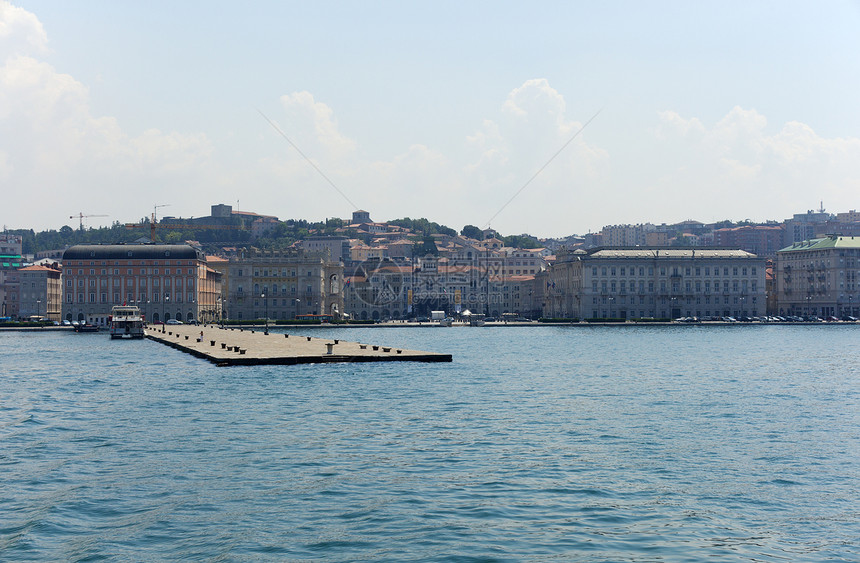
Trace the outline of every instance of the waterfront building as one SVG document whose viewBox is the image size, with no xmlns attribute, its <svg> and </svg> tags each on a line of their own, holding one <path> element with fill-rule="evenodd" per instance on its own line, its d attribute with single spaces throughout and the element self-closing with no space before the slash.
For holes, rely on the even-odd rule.
<svg viewBox="0 0 860 563">
<path fill-rule="evenodd" d="M 279 251 L 251 249 L 242 249 L 227 257 L 224 267 L 227 279 L 225 286 L 228 290 L 223 296 L 226 317 L 235 320 L 262 319 L 292 319 L 301 315 L 330 315 L 338 319 L 344 311 L 343 292 L 343 262 L 329 259 L 328 252 L 312 253 L 294 249 Z"/>
<path fill-rule="evenodd" d="M 860 316 L 860 237 L 831 235 L 795 243 L 780 250 L 777 254 L 775 272 L 778 309 L 781 315 L 819 316 Z"/>
<path fill-rule="evenodd" d="M 17 317 L 17 305 L 18 301 L 17 284 L 13 287 L 11 283 L 15 271 L 25 265 L 22 255 L 23 239 L 21 235 L 17 235 L 5 233 L 0 233 L 0 317 Z M 15 305 L 14 315 L 12 304 L 13 298 Z"/>
<path fill-rule="evenodd" d="M 543 315 L 547 317 L 568 318 L 610 318 L 614 319 L 700 317 L 720 316 L 749 317 L 763 315 L 766 307 L 764 259 L 742 250 L 713 249 L 640 248 L 601 248 L 559 252 L 545 279 Z"/>
<path fill-rule="evenodd" d="M 25 266 L 11 273 L 8 284 L 10 289 L 9 310 L 9 316 L 25 319 L 37 317 L 53 321 L 60 321 L 62 309 L 62 272 L 59 264 L 54 263 L 49 266 L 41 265 Z"/>
<path fill-rule="evenodd" d="M 452 317 L 465 311 L 499 317 L 506 313 L 524 317 L 534 317 L 540 314 L 540 296 L 535 287 L 535 275 L 509 275 L 505 264 L 508 259 L 504 254 L 489 250 L 464 247 L 443 257 L 431 256 L 418 257 L 405 263 L 383 259 L 369 260 L 356 265 L 347 275 L 345 298 L 346 311 L 355 319 L 401 319 L 413 316 L 429 316 L 430 311 L 442 310 Z"/>
<path fill-rule="evenodd" d="M 64 291 L 62 313 L 64 319 L 106 324 L 113 305 L 137 305 L 147 320 L 155 322 L 175 319 L 187 322 L 216 320 L 220 317 L 221 273 L 208 266 L 204 253 L 188 245 L 124 244 L 108 245 L 76 245 L 66 250 L 63 256 L 63 287 Z"/>
</svg>

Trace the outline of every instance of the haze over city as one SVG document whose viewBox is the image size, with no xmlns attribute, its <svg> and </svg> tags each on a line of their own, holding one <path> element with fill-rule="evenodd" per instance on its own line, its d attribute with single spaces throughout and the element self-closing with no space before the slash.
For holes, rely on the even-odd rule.
<svg viewBox="0 0 860 563">
<path fill-rule="evenodd" d="M 424 216 L 455 228 L 489 223 L 500 232 L 555 236 L 586 232 L 611 223 L 783 219 L 823 203 L 830 211 L 854 209 L 860 188 L 860 109 L 857 105 L 860 8 L 856 2 L 804 3 L 681 2 L 541 3 L 284 3 L 133 3 L 0 1 L 0 180 L 4 202 L 0 222 L 8 228 L 52 229 L 77 224 L 76 213 L 106 215 L 86 220 L 89 226 L 139 220 L 161 204 L 160 215 L 205 216 L 211 201 L 286 218 L 348 217 L 355 207 L 371 210 L 376 220 Z M 546 164 L 538 176 L 507 206 L 508 201 Z"/>
</svg>

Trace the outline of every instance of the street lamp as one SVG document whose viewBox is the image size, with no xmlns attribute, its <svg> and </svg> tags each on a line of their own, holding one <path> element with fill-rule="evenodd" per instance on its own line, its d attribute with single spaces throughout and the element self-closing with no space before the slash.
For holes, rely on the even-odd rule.
<svg viewBox="0 0 860 563">
<path fill-rule="evenodd" d="M 165 295 L 163 305 L 163 315 L 161 316 L 165 317 L 166 316 L 165 309 L 169 307 L 169 299 L 170 301 L 169 295 Z M 163 318 L 162 320 L 166 325 L 166 319 Z"/>
<path fill-rule="evenodd" d="M 263 298 L 265 309 L 265 325 L 264 334 L 268 335 L 268 303 L 266 298 L 266 294 L 264 291 L 261 295 L 262 300 Z"/>
<path fill-rule="evenodd" d="M 40 315 L 41 307 L 41 299 L 37 299 L 37 317 L 41 316 Z"/>
</svg>

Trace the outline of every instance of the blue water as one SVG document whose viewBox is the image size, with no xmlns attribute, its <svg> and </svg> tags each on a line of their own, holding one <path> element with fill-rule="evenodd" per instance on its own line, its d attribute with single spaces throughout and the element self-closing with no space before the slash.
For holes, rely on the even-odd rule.
<svg viewBox="0 0 860 563">
<path fill-rule="evenodd" d="M 860 326 L 693 327 L 671 327 L 340 329 L 337 338 L 453 353 L 453 364 L 394 363 L 220 368 L 150 341 L 110 341 L 106 335 L 0 333 L 0 560 L 108 560 L 543 561 L 857 561 L 860 555 Z M 331 335 L 336 329 L 307 329 L 298 332 Z"/>
</svg>

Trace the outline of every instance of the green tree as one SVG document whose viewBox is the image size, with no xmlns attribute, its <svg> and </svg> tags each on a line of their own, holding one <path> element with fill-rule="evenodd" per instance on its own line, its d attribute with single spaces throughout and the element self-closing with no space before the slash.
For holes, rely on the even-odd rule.
<svg viewBox="0 0 860 563">
<path fill-rule="evenodd" d="M 465 225 L 461 231 L 460 234 L 464 237 L 477 240 L 483 240 L 483 231 L 476 226 L 472 225 Z"/>
</svg>

